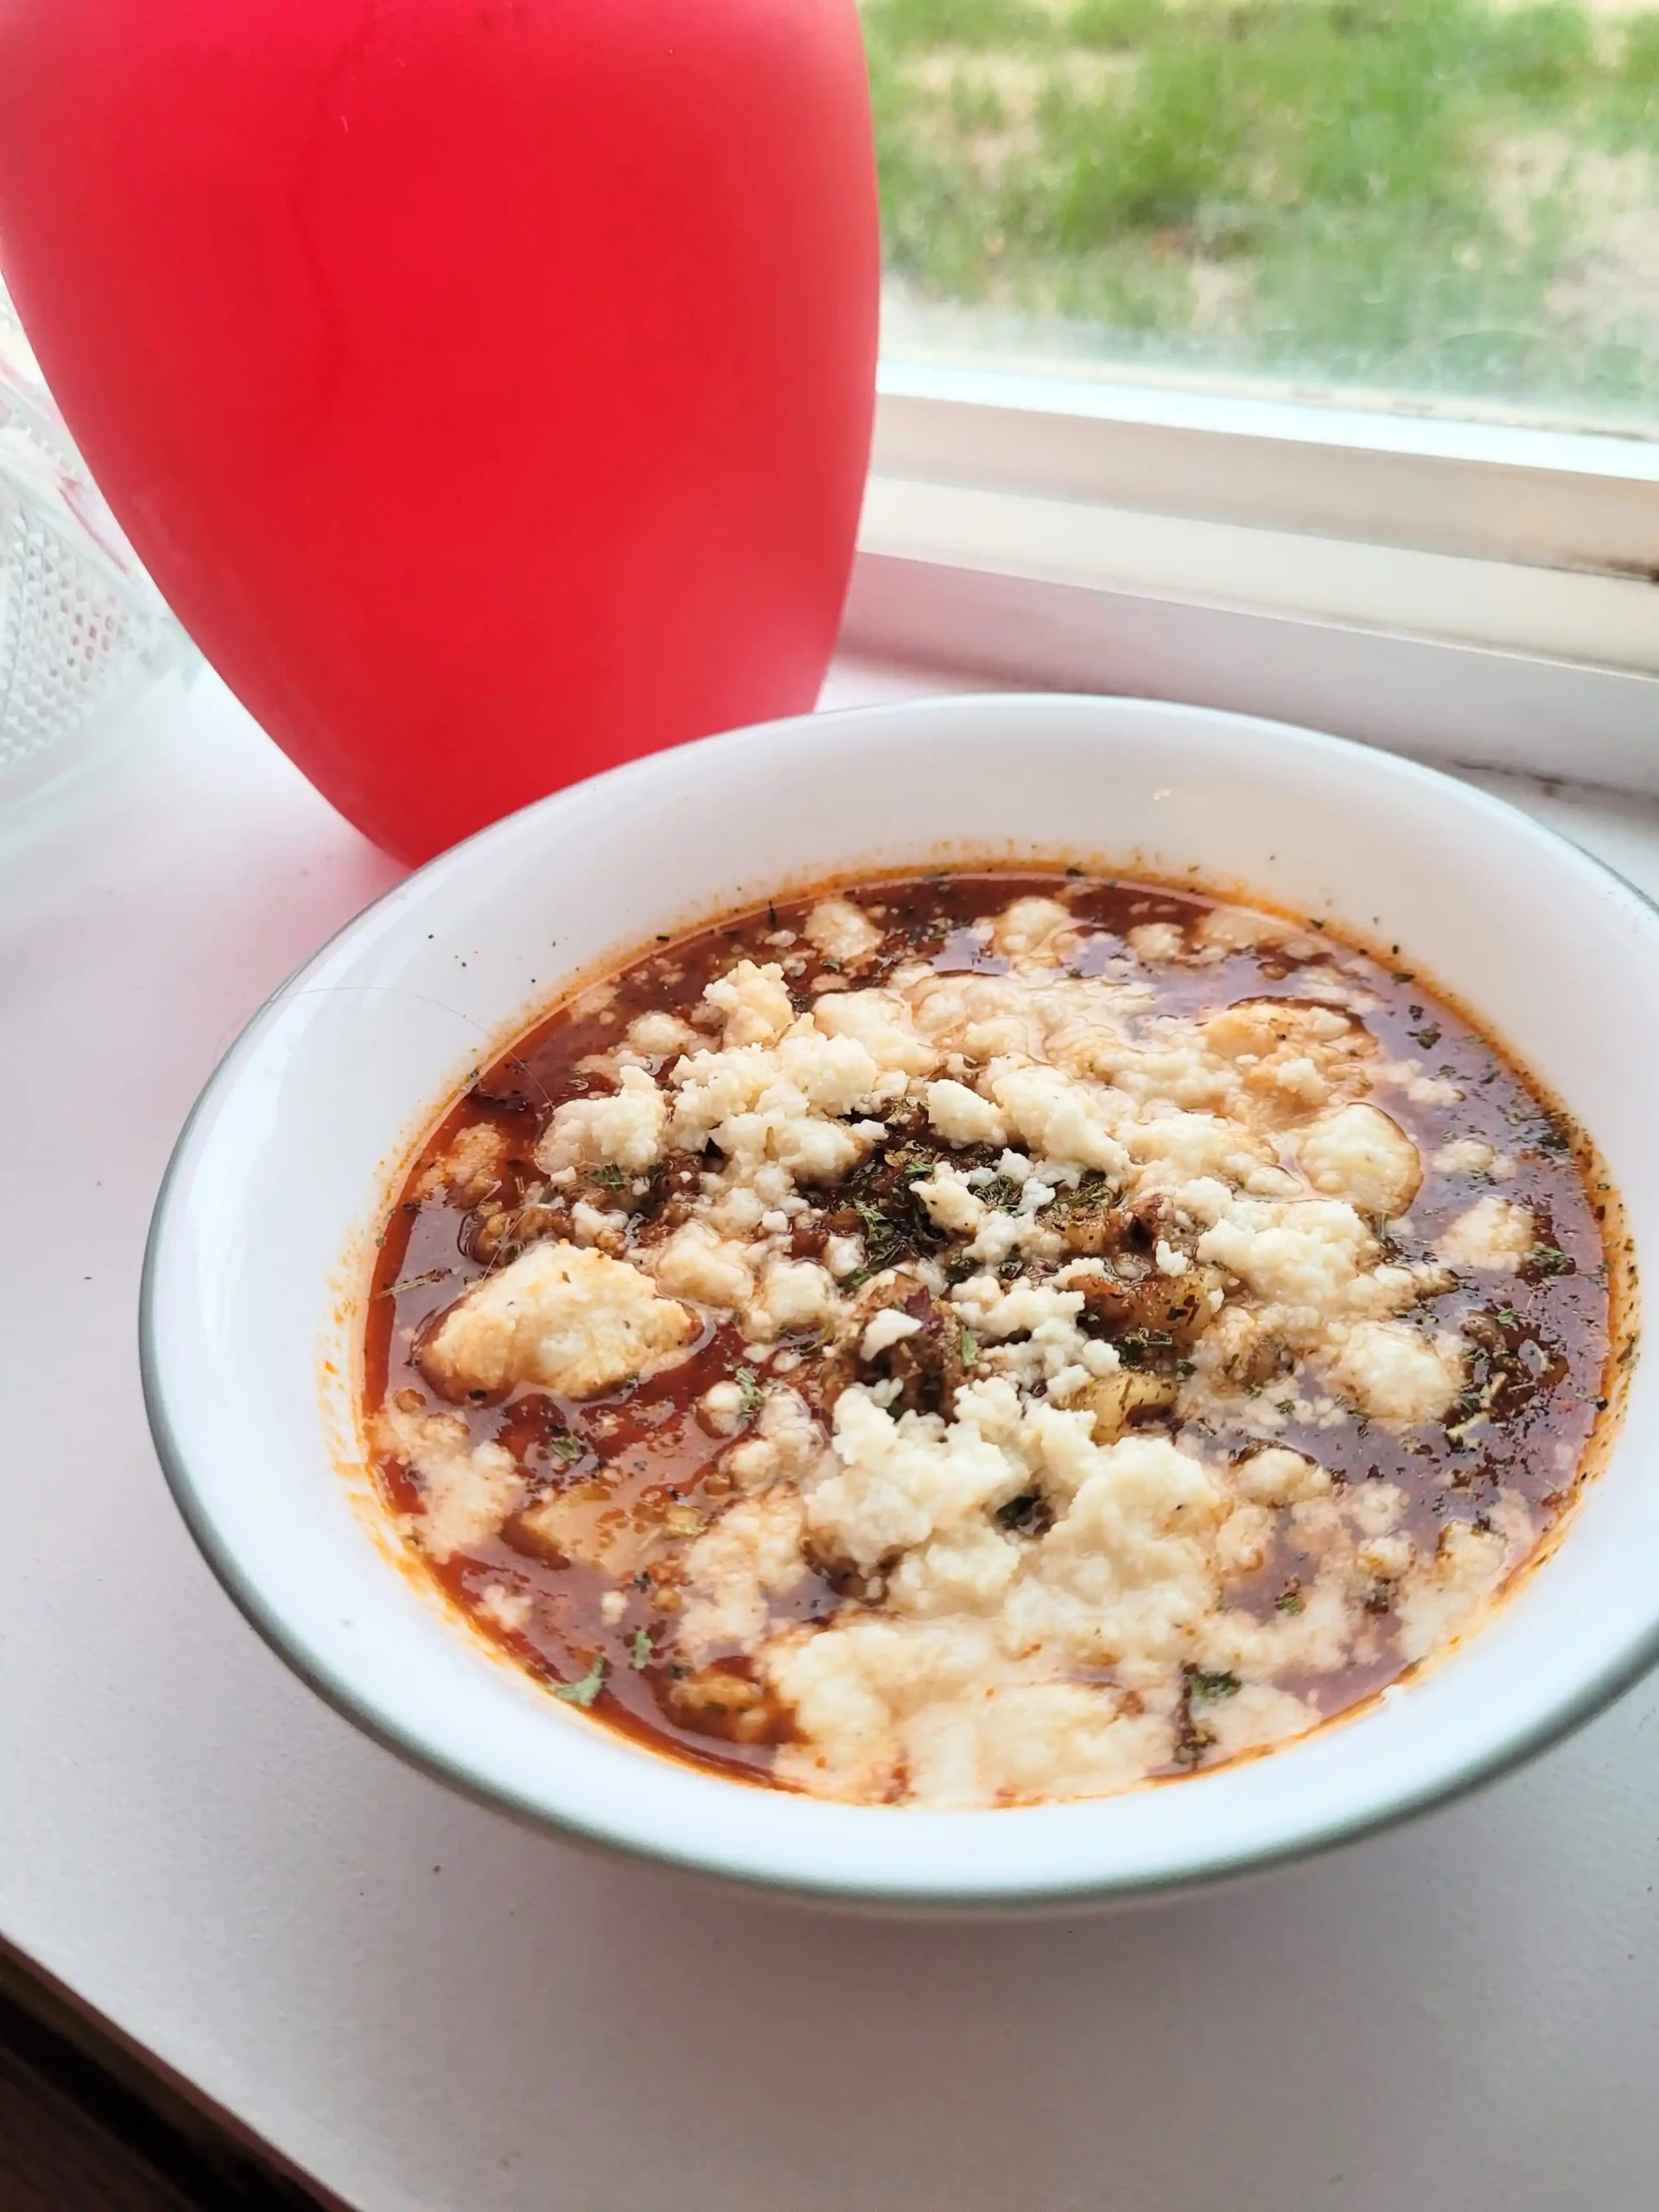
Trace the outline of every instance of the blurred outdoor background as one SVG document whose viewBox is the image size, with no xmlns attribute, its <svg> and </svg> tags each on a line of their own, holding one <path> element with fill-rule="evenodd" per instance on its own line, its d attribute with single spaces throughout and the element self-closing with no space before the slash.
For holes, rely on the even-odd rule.
<svg viewBox="0 0 1659 2212">
<path fill-rule="evenodd" d="M 890 353 L 951 355 L 1319 391 L 1357 387 L 1351 397 L 1477 401 L 1478 410 L 1560 421 L 1659 421 L 1659 0 L 861 0 L 874 101 L 888 273 L 885 342 Z"/>
</svg>

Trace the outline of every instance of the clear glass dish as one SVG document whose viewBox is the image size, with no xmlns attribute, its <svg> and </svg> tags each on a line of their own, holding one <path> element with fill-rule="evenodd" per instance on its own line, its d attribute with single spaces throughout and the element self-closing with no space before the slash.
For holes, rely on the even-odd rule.
<svg viewBox="0 0 1659 2212">
<path fill-rule="evenodd" d="M 50 399 L 10 302 L 0 287 L 0 810 L 84 766 L 108 743 L 118 741 L 140 697 L 168 677 L 183 681 L 198 664 L 196 655 L 104 504 Z"/>
</svg>

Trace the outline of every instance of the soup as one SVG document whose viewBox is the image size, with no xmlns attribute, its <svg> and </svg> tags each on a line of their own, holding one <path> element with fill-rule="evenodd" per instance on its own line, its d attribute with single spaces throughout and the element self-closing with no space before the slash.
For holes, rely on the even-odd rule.
<svg viewBox="0 0 1659 2212">
<path fill-rule="evenodd" d="M 531 1027 L 433 1128 L 385 1224 L 368 1308 L 364 1409 L 377 1479 L 421 1572 L 549 1694 L 677 1757 L 757 1783 L 857 1802 L 978 1807 L 1103 1795 L 1282 1745 L 1375 1696 L 1467 1635 L 1568 1509 L 1621 1369 L 1624 1255 L 1614 1198 L 1585 1139 L 1467 1018 L 1396 957 L 1186 888 L 1081 874 L 940 871 L 855 882 L 772 903 L 652 947 Z"/>
</svg>

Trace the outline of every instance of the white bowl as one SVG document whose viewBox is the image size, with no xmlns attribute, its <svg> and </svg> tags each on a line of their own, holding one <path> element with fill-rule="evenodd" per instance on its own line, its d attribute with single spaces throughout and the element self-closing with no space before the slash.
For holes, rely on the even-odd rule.
<svg viewBox="0 0 1659 2212">
<path fill-rule="evenodd" d="M 438 1106 L 570 976 L 665 927 L 836 868 L 957 851 L 1072 855 L 1250 892 L 1379 937 L 1467 1003 L 1594 1135 L 1625 1198 L 1638 1254 L 1659 1247 L 1659 913 L 1577 849 L 1481 792 L 1398 759 L 1303 731 L 1205 710 L 1106 699 L 1001 696 L 924 702 L 784 721 L 655 755 L 543 801 L 437 859 L 353 921 L 256 1016 L 213 1077 L 180 1141 L 158 1205 L 145 1271 L 142 1348 L 149 1419 L 176 1499 L 210 1562 L 252 1622 L 299 1673 L 353 1720 L 433 1773 L 521 1816 L 705 1872 L 803 1893 L 922 1910 L 1118 1899 L 1223 1877 L 1370 1832 L 1509 1768 L 1602 1706 L 1659 1655 L 1659 1484 L 1652 1472 L 1659 1376 L 1637 1371 L 1621 1440 L 1551 1558 L 1465 1648 L 1393 1700 L 1257 1760 L 1108 1800 L 963 1814 L 842 1806 L 737 1784 L 649 1753 L 537 1690 L 474 1639 L 394 1563 L 396 1544 L 376 1528 L 352 1413 L 355 1301 L 391 1179 Z"/>
</svg>

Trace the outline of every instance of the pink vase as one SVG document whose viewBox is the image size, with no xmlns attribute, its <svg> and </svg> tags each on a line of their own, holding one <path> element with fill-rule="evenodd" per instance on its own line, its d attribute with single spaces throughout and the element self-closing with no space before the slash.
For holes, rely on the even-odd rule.
<svg viewBox="0 0 1659 2212">
<path fill-rule="evenodd" d="M 663 745 L 812 704 L 832 647 L 849 570 L 868 446 L 877 319 L 878 237 L 868 89 L 854 0 L 0 0 L 0 261 L 67 421 L 140 555 L 210 661 L 313 782 L 378 842 L 415 861 L 558 785 Z"/>
</svg>

